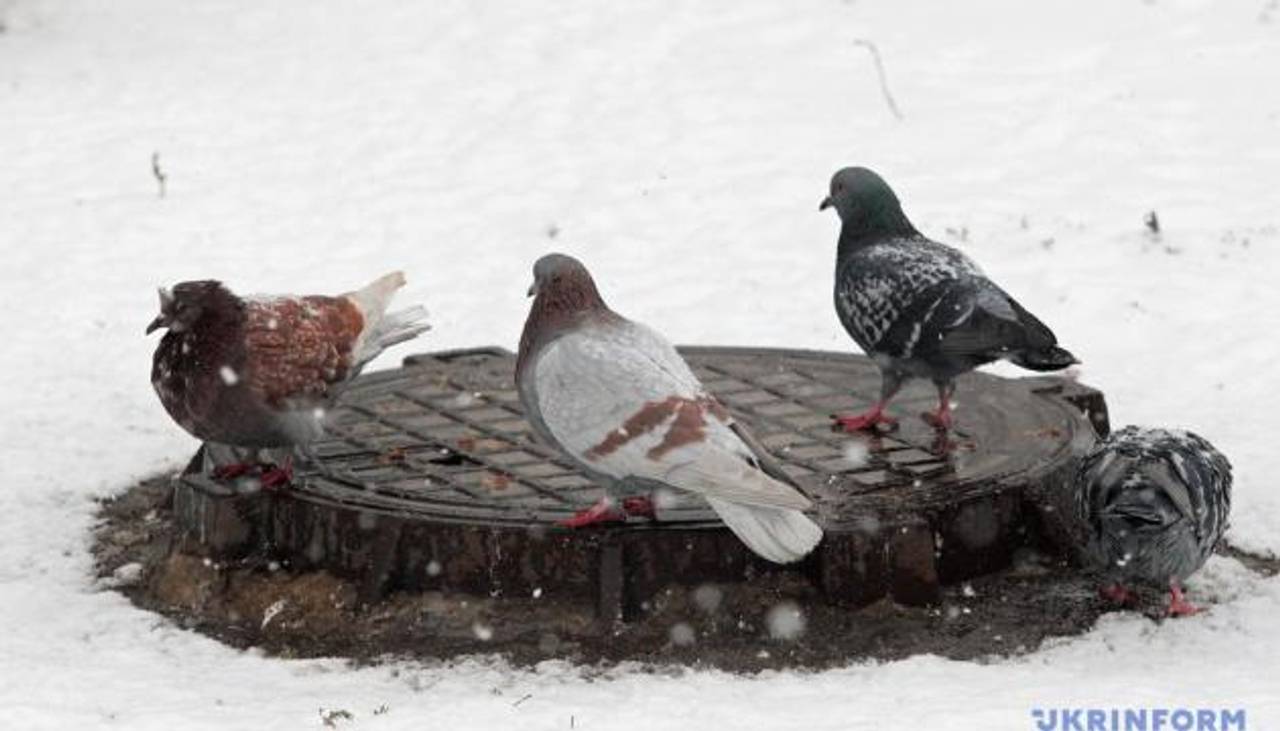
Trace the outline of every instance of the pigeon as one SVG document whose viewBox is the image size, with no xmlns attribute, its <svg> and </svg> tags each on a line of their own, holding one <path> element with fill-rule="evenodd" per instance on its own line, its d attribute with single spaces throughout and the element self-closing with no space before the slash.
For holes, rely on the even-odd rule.
<svg viewBox="0 0 1280 731">
<path fill-rule="evenodd" d="M 838 171 L 831 180 L 829 196 L 820 203 L 819 211 L 834 206 L 842 222 L 837 253 L 834 299 L 838 318 L 848 333 L 878 366 L 882 376 L 880 399 L 865 412 L 854 416 L 833 416 L 837 427 L 851 432 L 896 423 L 885 411 L 888 403 L 908 378 L 928 378 L 938 387 L 939 408 L 923 418 L 943 432 L 952 425 L 951 399 L 956 376 L 1001 358 L 1033 371 L 1056 371 L 1078 363 L 1072 354 L 1059 347 L 1052 331 L 982 273 L 976 264 L 958 250 L 926 238 L 908 221 L 894 192 L 880 176 L 867 168 L 851 167 Z"/>
<path fill-rule="evenodd" d="M 656 488 L 667 487 L 701 496 L 745 545 L 762 558 L 782 565 L 800 560 L 820 542 L 823 531 L 803 512 L 812 502 L 793 486 L 769 474 L 766 460 L 752 450 L 753 440 L 705 388 L 670 343 L 656 331 L 618 315 L 604 303 L 589 272 L 576 258 L 552 253 L 536 261 L 530 296 L 535 297 L 521 337 L 515 375 L 520 399 L 535 433 L 556 448 L 586 474 L 607 488 L 607 497 L 562 524 L 573 528 L 635 515 L 655 516 L 650 496 Z"/>
<path fill-rule="evenodd" d="M 392 272 L 357 291 L 337 296 L 306 296 L 238 297 L 216 280 L 187 281 L 160 291 L 160 314 L 147 326 L 146 333 L 167 329 L 153 356 L 152 384 L 167 412 L 183 429 L 204 442 L 216 477 L 233 477 L 253 468 L 248 462 L 231 460 L 244 454 L 256 455 L 262 450 L 298 448 L 307 456 L 307 445 L 322 436 L 325 411 L 366 364 L 389 347 L 428 331 L 425 308 L 417 306 L 389 314 L 385 311 L 395 291 L 406 283 L 402 272 Z M 291 458 L 283 468 L 262 473 L 264 487 L 291 480 Z"/>
<path fill-rule="evenodd" d="M 1123 584 L 1135 582 L 1169 590 L 1169 613 L 1174 616 L 1193 614 L 1199 610 L 1184 598 L 1181 582 L 1204 564 L 1224 533 L 1230 508 L 1232 477 L 1229 461 L 1203 438 L 1191 432 L 1128 426 L 1099 443 L 1083 458 L 1074 482 L 1076 513 L 1085 534 L 1083 556 L 1090 568 L 1110 582 L 1102 590 L 1103 596 L 1125 603 L 1133 597 Z"/>
</svg>

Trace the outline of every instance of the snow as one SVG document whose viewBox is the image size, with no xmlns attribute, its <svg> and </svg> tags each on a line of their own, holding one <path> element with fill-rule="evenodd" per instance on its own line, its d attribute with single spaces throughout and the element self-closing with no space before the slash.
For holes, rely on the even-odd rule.
<svg viewBox="0 0 1280 731">
<path fill-rule="evenodd" d="M 777 604 L 767 612 L 765 619 L 770 638 L 776 641 L 788 641 L 797 639 L 804 633 L 807 623 L 805 615 L 801 607 L 790 601 Z"/>
<path fill-rule="evenodd" d="M 1167 0 L 1045 4 L 998 0 L 943 4 L 873 2 L 513 3 L 202 2 L 1 0 L 0 17 L 0 249 L 5 255 L 0 435 L 6 483 L 0 501 L 0 705 L 11 728 L 323 729 L 320 708 L 338 728 L 697 728 L 731 721 L 735 728 L 1030 728 L 1032 707 L 1226 706 L 1248 708 L 1251 729 L 1280 725 L 1280 580 L 1264 580 L 1220 556 L 1190 581 L 1191 599 L 1216 602 L 1209 614 L 1159 625 L 1130 613 L 1108 615 L 1089 633 L 1018 658 L 966 664 L 926 656 L 815 673 L 641 673 L 623 666 L 598 679 L 556 662 L 523 672 L 484 657 L 447 665 L 398 663 L 355 669 L 337 661 L 285 661 L 234 650 L 141 610 L 93 579 L 88 547 L 95 498 L 119 492 L 138 476 L 179 466 L 196 446 L 164 413 L 148 383 L 156 286 L 191 278 L 220 277 L 240 292 L 343 292 L 395 267 L 409 275 L 398 303 L 426 302 L 439 317 L 415 348 L 516 343 L 534 258 L 555 248 L 585 259 L 612 305 L 681 342 L 851 349 L 830 306 L 835 216 L 815 210 L 834 169 L 860 162 L 886 175 L 919 228 L 962 248 L 1048 324 L 1082 361 L 1081 379 L 1106 391 L 1114 422 L 1190 428 L 1220 447 L 1236 468 L 1231 540 L 1247 549 L 1280 552 L 1280 461 L 1273 443 L 1280 224 L 1275 185 L 1280 177 L 1280 19 L 1264 0 Z M 902 121 L 886 106 L 872 60 L 856 38 L 875 42 Z M 1154 209 L 1162 225 L 1157 238 L 1142 221 Z M 379 360 L 387 367 L 408 351 L 401 346 Z"/>
</svg>

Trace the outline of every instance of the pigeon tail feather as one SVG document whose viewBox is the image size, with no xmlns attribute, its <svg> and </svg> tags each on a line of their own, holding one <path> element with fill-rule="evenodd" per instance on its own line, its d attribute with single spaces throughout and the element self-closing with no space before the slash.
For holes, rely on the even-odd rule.
<svg viewBox="0 0 1280 731">
<path fill-rule="evenodd" d="M 823 532 L 815 523 L 798 510 L 769 508 L 737 504 L 708 496 L 707 501 L 729 529 L 756 554 L 772 562 L 782 564 L 795 563 L 813 550 L 821 540 Z"/>
<path fill-rule="evenodd" d="M 366 327 L 371 329 L 384 314 L 395 292 L 406 284 L 406 279 L 402 271 L 394 271 L 375 280 L 361 289 L 346 294 L 345 296 L 354 302 L 366 319 Z"/>
<path fill-rule="evenodd" d="M 397 344 L 410 340 L 431 329 L 431 325 L 424 321 L 429 312 L 420 304 L 406 309 L 383 315 L 365 337 L 359 356 L 360 363 L 368 362 L 385 350 Z"/>
<path fill-rule="evenodd" d="M 364 317 L 365 327 L 355 348 L 356 361 L 361 365 L 371 361 L 387 348 L 415 337 L 431 327 L 423 321 L 428 314 L 424 307 L 416 306 L 388 314 L 386 310 L 395 293 L 407 283 L 402 271 L 394 271 L 375 280 L 363 288 L 346 294 L 345 297 L 354 303 Z"/>
<path fill-rule="evenodd" d="M 1011 354 L 1009 359 L 1014 363 L 1029 370 L 1045 372 L 1061 370 L 1081 362 L 1068 351 L 1058 346 L 1051 346 L 1046 348 L 1017 351 Z"/>
</svg>

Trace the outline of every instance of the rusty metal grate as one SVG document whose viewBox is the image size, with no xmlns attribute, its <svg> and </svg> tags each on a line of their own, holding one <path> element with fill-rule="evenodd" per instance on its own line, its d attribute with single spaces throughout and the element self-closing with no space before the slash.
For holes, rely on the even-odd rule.
<svg viewBox="0 0 1280 731">
<path fill-rule="evenodd" d="M 829 535 L 819 553 L 819 581 L 834 594 L 842 593 L 834 583 L 855 580 L 859 558 L 914 535 L 915 547 L 898 553 L 928 564 L 919 580 L 926 583 L 974 572 L 1014 543 L 1021 511 L 1006 495 L 1058 474 L 1107 422 L 1101 393 L 1058 378 L 1004 379 L 975 373 L 960 380 L 957 449 L 939 454 L 934 432 L 915 415 L 933 407 L 934 391 L 929 384 L 910 384 L 891 407 L 902 421 L 899 431 L 872 437 L 831 432 L 829 413 L 864 408 L 879 391 L 879 373 L 866 358 L 816 352 L 694 347 L 680 349 L 699 377 L 815 501 L 817 516 Z M 314 446 L 321 463 L 283 496 L 272 497 L 270 517 L 259 514 L 231 532 L 235 540 L 219 543 L 214 517 L 233 525 L 225 511 L 189 515 L 207 546 L 293 552 L 319 565 L 344 550 L 338 537 L 315 535 L 305 511 L 344 511 L 365 516 L 350 541 L 359 541 L 378 517 L 418 524 L 504 530 L 542 529 L 597 500 L 602 490 L 551 449 L 535 441 L 523 417 L 513 381 L 514 356 L 497 347 L 410 356 L 402 368 L 368 375 L 357 381 L 329 417 L 329 437 Z M 699 500 L 688 500 L 663 513 L 662 523 L 632 522 L 602 533 L 639 531 L 640 536 L 717 527 L 717 519 Z M 192 498 L 245 498 L 194 474 L 184 480 Z M 969 536 L 976 515 L 994 526 L 992 536 Z M 384 556 L 389 572 L 403 576 L 417 569 Z M 561 540 L 587 545 L 593 540 L 551 528 Z M 484 585 L 480 579 L 453 577 L 454 585 Z M 349 557 L 334 560 L 350 569 L 360 562 Z M 429 586 L 433 581 L 416 577 L 406 584 Z M 851 444 L 866 458 L 850 460 Z M 880 595 L 893 589 L 885 580 Z M 737 557 L 735 567 L 751 561 Z"/>
</svg>

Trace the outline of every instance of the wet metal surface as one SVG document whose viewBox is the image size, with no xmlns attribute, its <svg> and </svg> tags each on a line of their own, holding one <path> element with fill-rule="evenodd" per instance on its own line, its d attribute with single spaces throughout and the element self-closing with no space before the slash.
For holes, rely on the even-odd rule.
<svg viewBox="0 0 1280 731">
<path fill-rule="evenodd" d="M 866 358 L 817 352 L 698 347 L 680 349 L 704 383 L 753 433 L 811 498 L 827 537 L 810 558 L 785 570 L 753 557 L 697 498 L 684 500 L 661 512 L 662 522 L 639 520 L 598 529 L 567 531 L 554 524 L 599 499 L 602 491 L 550 448 L 535 441 L 523 418 L 512 378 L 514 357 L 498 347 L 411 356 L 402 368 L 361 377 L 329 416 L 329 438 L 314 446 L 321 464 L 300 473 L 291 490 L 271 494 L 190 474 L 175 492 L 175 507 L 186 534 L 186 549 L 227 558 L 264 554 L 358 579 L 369 602 L 392 590 L 459 590 L 497 596 L 548 589 L 594 604 L 600 617 L 632 617 L 643 612 L 647 598 L 667 585 L 746 580 L 763 572 L 794 571 L 806 577 L 832 603 L 863 604 L 888 595 L 907 604 L 936 601 L 940 585 L 1002 569 L 1019 545 L 1052 543 L 1058 532 L 1053 506 L 1080 453 L 1107 427 L 1105 402 L 1097 391 L 1057 378 L 1004 379 L 975 373 L 958 380 L 955 442 L 947 450 L 918 415 L 936 405 L 932 385 L 913 382 L 890 406 L 901 426 L 894 432 L 870 436 L 831 432 L 829 414 L 864 408 L 879 390 L 878 372 Z"/>
</svg>

